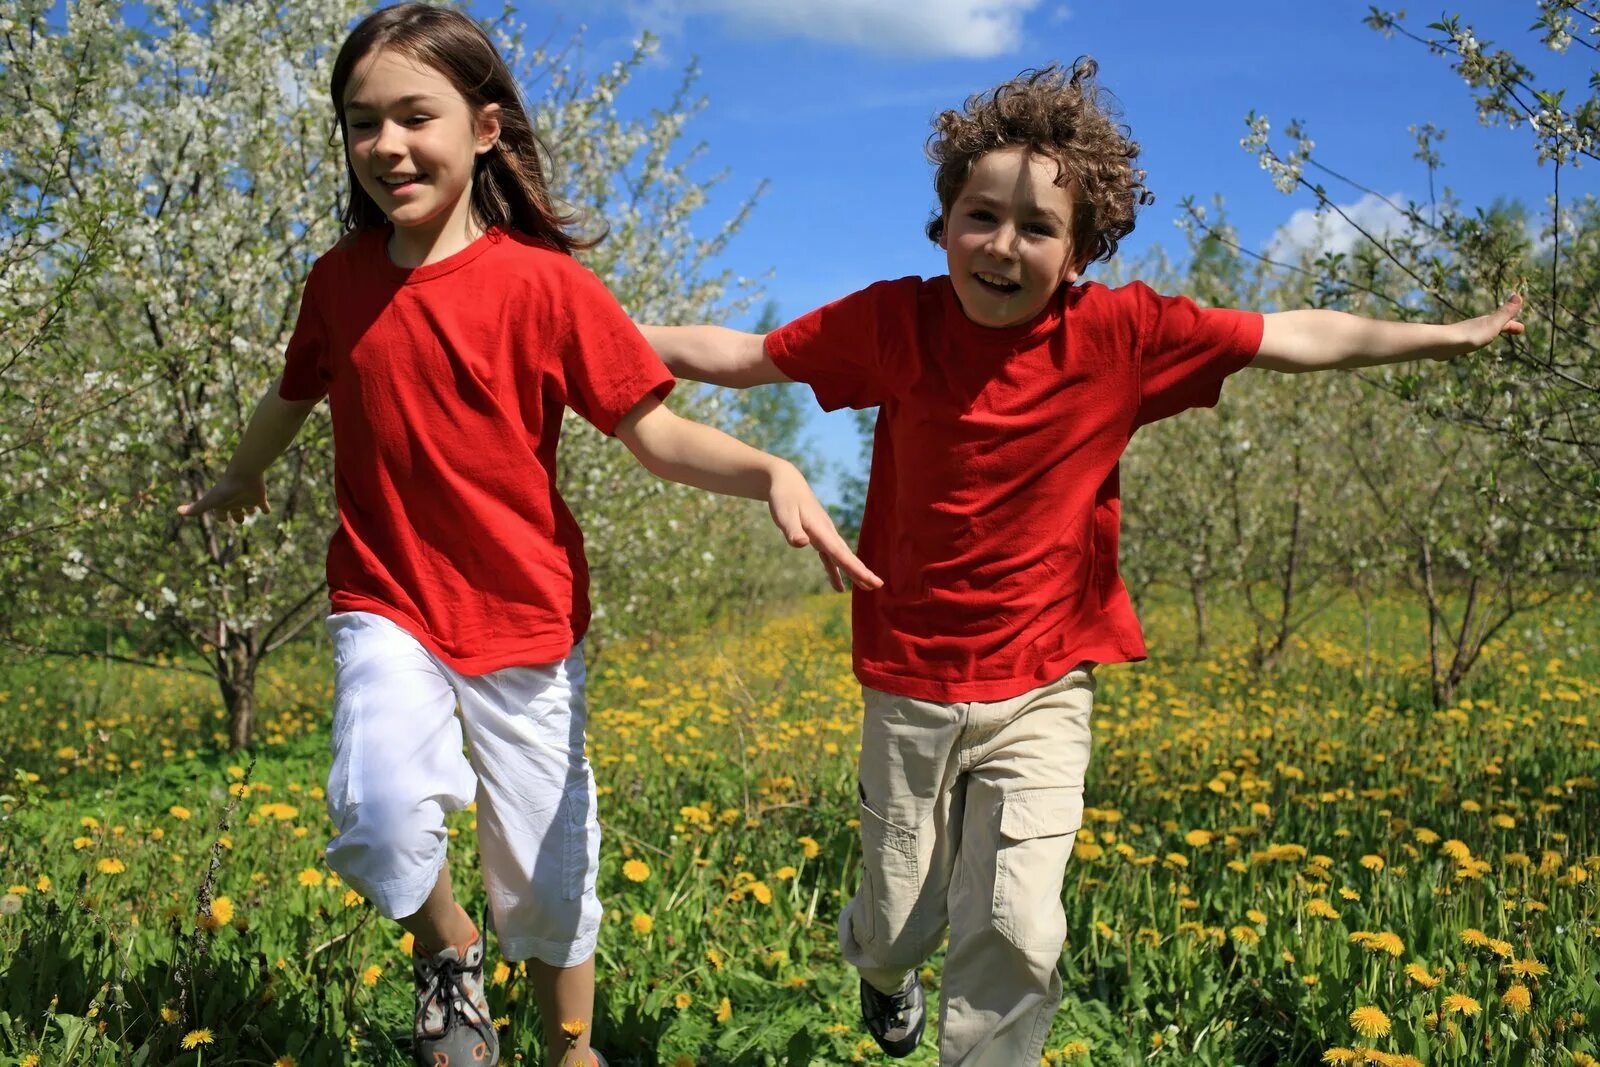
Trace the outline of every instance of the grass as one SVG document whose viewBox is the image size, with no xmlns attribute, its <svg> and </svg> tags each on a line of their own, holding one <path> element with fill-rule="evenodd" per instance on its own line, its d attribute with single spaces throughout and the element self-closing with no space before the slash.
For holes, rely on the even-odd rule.
<svg viewBox="0 0 1600 1067">
<path fill-rule="evenodd" d="M 1354 614 L 1331 612 L 1272 675 L 1252 676 L 1238 642 L 1203 660 L 1183 657 L 1186 623 L 1178 612 L 1152 612 L 1153 663 L 1102 669 L 1086 818 L 1064 891 L 1070 931 L 1060 964 L 1069 995 L 1045 1049 L 1049 1064 L 1595 1063 L 1600 1012 L 1600 794 L 1597 790 L 1600 612 L 1582 598 L 1504 635 L 1450 710 L 1428 707 L 1417 621 L 1399 606 L 1370 655 Z M 229 756 L 215 692 L 200 678 L 87 663 L 13 664 L 0 671 L 0 960 L 0 1064 L 404 1064 L 410 981 L 402 935 L 321 865 L 330 675 L 323 646 L 283 654 L 262 682 L 260 742 L 253 756 Z M 603 925 L 595 1038 L 615 1065 L 843 1064 L 881 1059 L 856 1022 L 854 977 L 838 958 L 833 924 L 855 881 L 854 765 L 859 696 L 850 671 L 843 599 L 817 599 L 779 617 L 684 641 L 610 646 L 591 668 L 590 750 L 601 785 Z M 525 975 L 491 961 L 490 1001 L 504 1024 L 505 1062 L 535 1062 L 536 1019 Z M 452 866 L 470 911 L 482 912 L 471 811 L 452 818 Z M 933 1034 L 910 1064 L 937 1062 Z M 937 992 L 938 958 L 922 974 Z"/>
</svg>

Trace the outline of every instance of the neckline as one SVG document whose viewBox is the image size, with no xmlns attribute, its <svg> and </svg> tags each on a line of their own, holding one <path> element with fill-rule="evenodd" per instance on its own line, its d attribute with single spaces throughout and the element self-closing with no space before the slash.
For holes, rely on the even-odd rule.
<svg viewBox="0 0 1600 1067">
<path fill-rule="evenodd" d="M 948 275 L 938 278 L 941 299 L 946 304 L 947 320 L 957 323 L 957 330 L 980 344 L 1016 349 L 1024 347 L 1053 331 L 1060 324 L 1063 308 L 1064 292 L 1070 287 L 1064 283 L 1054 292 L 1039 313 L 1025 322 L 1003 327 L 989 327 L 973 321 L 964 310 Z"/>
<path fill-rule="evenodd" d="M 505 236 L 505 231 L 500 226 L 492 226 L 465 247 L 439 261 L 408 268 L 394 263 L 388 254 L 388 244 L 393 231 L 392 224 L 369 231 L 375 244 L 375 254 L 382 275 L 399 284 L 406 285 L 421 283 L 446 275 L 471 263 Z"/>
</svg>

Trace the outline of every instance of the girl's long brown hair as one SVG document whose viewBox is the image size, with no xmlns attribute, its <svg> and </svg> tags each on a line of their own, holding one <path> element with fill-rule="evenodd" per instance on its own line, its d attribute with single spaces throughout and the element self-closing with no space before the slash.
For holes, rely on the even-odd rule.
<svg viewBox="0 0 1600 1067">
<path fill-rule="evenodd" d="M 346 93 L 358 62 L 378 50 L 391 49 L 446 76 L 475 114 L 486 105 L 499 104 L 500 135 L 495 146 L 475 159 L 470 204 L 480 225 L 511 228 L 567 254 L 596 246 L 604 234 L 587 240 L 572 232 L 580 220 L 555 206 L 548 189 L 544 161 L 549 155 L 533 128 L 514 76 L 486 34 L 471 18 L 455 10 L 413 1 L 384 8 L 363 19 L 345 40 L 332 68 L 331 95 L 342 139 L 348 145 Z M 350 197 L 341 214 L 346 230 L 374 229 L 387 224 L 383 212 L 360 185 L 346 157 Z"/>
</svg>

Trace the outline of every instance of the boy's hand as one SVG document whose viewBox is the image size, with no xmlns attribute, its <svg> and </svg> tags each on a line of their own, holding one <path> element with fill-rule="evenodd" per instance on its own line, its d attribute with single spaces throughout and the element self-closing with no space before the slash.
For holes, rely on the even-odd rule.
<svg viewBox="0 0 1600 1067">
<path fill-rule="evenodd" d="M 197 517 L 213 511 L 226 512 L 236 522 L 241 522 L 254 511 L 270 512 L 270 506 L 266 497 L 264 479 L 259 475 L 245 479 L 225 473 L 212 488 L 196 501 L 177 507 L 178 514 L 188 517 Z"/>
<path fill-rule="evenodd" d="M 831 519 L 800 472 L 790 464 L 784 463 L 773 477 L 768 502 L 773 520 L 793 547 L 813 546 L 819 552 L 834 590 L 844 591 L 841 570 L 863 589 L 878 589 L 884 583 L 856 557 L 838 533 Z"/>
<path fill-rule="evenodd" d="M 1495 311 L 1457 324 L 1462 347 L 1459 351 L 1442 353 L 1433 357 L 1437 361 L 1446 361 L 1485 347 L 1501 335 L 1522 335 L 1525 331 L 1525 326 L 1517 317 L 1522 309 L 1523 301 L 1520 294 L 1514 294 Z"/>
</svg>

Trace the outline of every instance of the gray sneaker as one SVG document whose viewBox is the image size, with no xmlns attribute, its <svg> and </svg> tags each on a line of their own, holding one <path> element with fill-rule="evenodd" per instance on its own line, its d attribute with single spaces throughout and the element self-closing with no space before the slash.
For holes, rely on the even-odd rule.
<svg viewBox="0 0 1600 1067">
<path fill-rule="evenodd" d="M 901 988 L 893 994 L 883 994 L 864 979 L 859 980 L 862 1017 L 868 1031 L 886 1054 L 894 1058 L 906 1057 L 917 1048 L 923 1035 L 926 1018 L 924 996 L 917 974 L 914 970 L 906 978 Z"/>
<path fill-rule="evenodd" d="M 490 1067 L 498 1063 L 498 1039 L 484 994 L 483 971 L 484 942 L 481 934 L 462 952 L 451 946 L 430 957 L 413 952 L 413 967 L 417 1004 L 413 1033 L 413 1056 L 419 1067 Z"/>
</svg>

